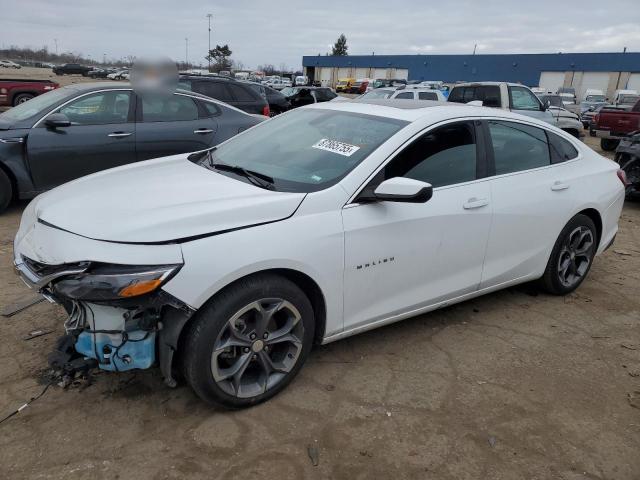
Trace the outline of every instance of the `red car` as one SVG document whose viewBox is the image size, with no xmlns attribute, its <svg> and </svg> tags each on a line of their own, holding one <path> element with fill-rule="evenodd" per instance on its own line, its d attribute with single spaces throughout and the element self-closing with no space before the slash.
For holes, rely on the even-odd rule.
<svg viewBox="0 0 640 480">
<path fill-rule="evenodd" d="M 60 87 L 58 83 L 47 80 L 6 79 L 0 79 L 0 106 L 14 106 L 27 101 L 34 97 L 50 91 Z"/>
<path fill-rule="evenodd" d="M 608 151 L 612 151 L 616 149 L 619 144 L 621 139 L 633 132 L 640 130 L 640 99 L 630 111 L 615 109 L 610 109 L 603 107 L 598 114 L 596 114 L 593 120 L 593 129 L 597 137 L 601 138 L 601 149 Z"/>
</svg>

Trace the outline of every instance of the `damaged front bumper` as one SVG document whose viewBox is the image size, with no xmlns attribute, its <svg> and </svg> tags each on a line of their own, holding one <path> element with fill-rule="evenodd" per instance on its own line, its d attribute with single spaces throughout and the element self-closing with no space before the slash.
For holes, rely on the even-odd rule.
<svg viewBox="0 0 640 480">
<path fill-rule="evenodd" d="M 124 371 L 134 369 L 146 369 L 158 364 L 168 386 L 176 386 L 173 371 L 174 356 L 177 351 L 180 333 L 195 310 L 159 288 L 148 293 L 128 298 L 104 299 L 104 281 L 96 282 L 103 290 L 96 289 L 101 294 L 96 298 L 85 299 L 62 294 L 67 291 L 86 293 L 82 288 L 77 287 L 78 280 L 91 274 L 93 262 L 77 262 L 50 264 L 36 261 L 20 253 L 14 244 L 14 269 L 27 286 L 39 292 L 49 300 L 61 304 L 69 315 L 65 323 L 66 337 L 72 342 L 77 353 L 86 359 L 92 359 L 100 369 L 111 371 Z M 65 284 L 67 288 L 59 288 Z"/>
</svg>

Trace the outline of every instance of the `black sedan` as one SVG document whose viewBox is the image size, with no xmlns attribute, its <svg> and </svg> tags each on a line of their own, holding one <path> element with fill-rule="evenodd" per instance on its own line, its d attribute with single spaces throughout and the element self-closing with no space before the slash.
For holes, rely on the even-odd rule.
<svg viewBox="0 0 640 480">
<path fill-rule="evenodd" d="M 334 100 L 333 99 L 339 96 L 328 87 L 295 86 L 297 87 L 286 87 L 281 92 L 291 104 L 292 108 L 294 108 L 310 104 Z"/>
<path fill-rule="evenodd" d="M 291 108 L 291 104 L 281 92 L 260 83 L 247 81 L 246 84 L 256 92 L 266 98 L 269 105 L 270 113 L 270 117 L 284 112 Z"/>
<path fill-rule="evenodd" d="M 168 96 L 138 96 L 128 83 L 87 83 L 72 85 L 46 93 L 0 114 L 0 212 L 15 198 L 31 198 L 39 193 L 76 178 L 102 170 L 148 159 L 204 149 L 217 144 L 262 121 L 264 117 L 248 114 L 233 107 L 196 93 L 179 90 Z"/>
</svg>

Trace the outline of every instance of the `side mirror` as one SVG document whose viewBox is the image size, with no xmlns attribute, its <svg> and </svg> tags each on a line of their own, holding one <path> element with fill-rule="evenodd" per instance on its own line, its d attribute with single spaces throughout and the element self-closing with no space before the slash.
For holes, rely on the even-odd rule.
<svg viewBox="0 0 640 480">
<path fill-rule="evenodd" d="M 417 180 L 401 177 L 395 177 L 384 181 L 374 190 L 374 195 L 377 200 L 397 202 L 420 203 L 425 203 L 432 197 L 433 189 L 431 184 Z"/>
<path fill-rule="evenodd" d="M 44 122 L 47 127 L 54 128 L 62 128 L 71 126 L 71 122 L 65 114 L 59 113 L 55 113 L 48 116 Z"/>
</svg>

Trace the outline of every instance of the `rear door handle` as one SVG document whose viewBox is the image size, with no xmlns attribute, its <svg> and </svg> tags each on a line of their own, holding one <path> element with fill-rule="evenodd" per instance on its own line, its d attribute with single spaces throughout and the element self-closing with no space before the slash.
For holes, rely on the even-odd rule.
<svg viewBox="0 0 640 480">
<path fill-rule="evenodd" d="M 470 198 L 467 202 L 463 204 L 463 208 L 466 209 L 471 209 L 480 208 L 488 205 L 489 203 L 488 199 L 484 198 L 480 198 L 472 197 L 474 198 Z"/>
<path fill-rule="evenodd" d="M 213 133 L 213 129 L 201 128 L 200 129 L 194 130 L 194 134 L 206 134 Z"/>
<path fill-rule="evenodd" d="M 568 189 L 570 187 L 569 184 L 559 181 L 555 181 L 551 187 L 552 192 L 553 191 L 559 191 Z"/>
<path fill-rule="evenodd" d="M 108 137 L 120 138 L 125 137 L 132 135 L 132 132 L 113 132 L 109 134 L 108 133 Z"/>
</svg>

